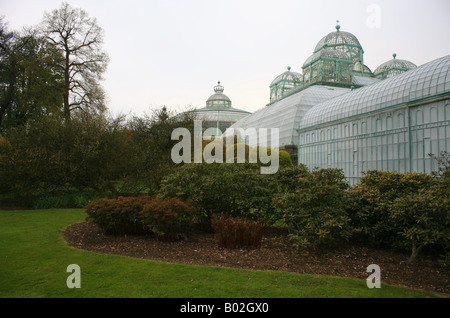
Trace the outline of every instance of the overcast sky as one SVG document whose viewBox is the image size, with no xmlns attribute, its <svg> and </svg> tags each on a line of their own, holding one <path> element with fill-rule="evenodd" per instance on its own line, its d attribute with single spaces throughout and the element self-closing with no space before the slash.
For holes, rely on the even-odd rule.
<svg viewBox="0 0 450 318">
<path fill-rule="evenodd" d="M 123 113 L 139 115 L 164 105 L 175 111 L 204 107 L 207 98 L 214 93 L 213 88 L 219 79 L 234 107 L 253 112 L 269 103 L 269 86 L 273 79 L 291 66 L 291 71 L 301 72 L 301 66 L 312 53 L 318 41 L 328 33 L 335 31 L 336 20 L 340 20 L 341 30 L 354 34 L 359 40 L 365 52 L 363 61 L 373 71 L 382 63 L 392 58 L 394 51 L 399 59 L 407 59 L 418 66 L 435 59 L 450 54 L 450 0 L 321 0 L 308 1 L 292 0 L 154 0 L 69 0 L 70 4 L 84 9 L 91 17 L 95 17 L 105 32 L 104 50 L 109 54 L 110 61 L 103 85 L 107 94 L 108 107 L 113 114 Z M 41 21 L 44 13 L 60 7 L 61 0 L 0 0 L 0 13 L 9 24 L 10 29 L 19 30 L 24 26 L 33 26 Z"/>
</svg>

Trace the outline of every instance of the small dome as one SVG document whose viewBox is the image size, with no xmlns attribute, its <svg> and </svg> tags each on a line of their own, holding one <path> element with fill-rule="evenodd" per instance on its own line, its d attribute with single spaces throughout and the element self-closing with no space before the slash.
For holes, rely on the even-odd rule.
<svg viewBox="0 0 450 318">
<path fill-rule="evenodd" d="M 302 75 L 299 73 L 295 72 L 291 72 L 291 67 L 288 67 L 288 70 L 276 77 L 272 82 L 270 86 L 272 86 L 276 84 L 281 81 L 288 82 L 296 83 L 300 83 L 302 80 Z"/>
<path fill-rule="evenodd" d="M 302 74 L 295 72 L 291 72 L 291 67 L 289 66 L 287 71 L 276 77 L 272 82 L 270 86 L 270 101 L 271 103 L 281 98 L 286 95 L 286 93 L 296 87 L 300 86 L 303 82 L 303 78 Z"/>
<path fill-rule="evenodd" d="M 230 108 L 231 106 L 231 101 L 227 95 L 223 94 L 224 88 L 221 84 L 220 86 L 220 80 L 217 85 L 214 88 L 214 92 L 216 93 L 212 95 L 207 99 L 206 106 L 208 108 Z"/>
<path fill-rule="evenodd" d="M 404 72 L 415 68 L 417 67 L 415 64 L 409 61 L 405 60 L 398 59 L 396 58 L 396 54 L 394 52 L 393 57 L 394 58 L 382 64 L 377 68 L 375 69 L 374 74 L 376 77 L 381 78 L 388 78 L 393 76 Z"/>
</svg>

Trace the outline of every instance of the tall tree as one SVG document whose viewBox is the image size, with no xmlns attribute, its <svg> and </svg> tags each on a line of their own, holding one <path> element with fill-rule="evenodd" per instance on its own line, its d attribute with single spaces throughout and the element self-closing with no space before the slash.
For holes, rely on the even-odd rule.
<svg viewBox="0 0 450 318">
<path fill-rule="evenodd" d="M 54 114 L 60 110 L 62 102 L 61 93 L 61 78 L 53 68 L 61 59 L 61 55 L 40 38 L 36 34 L 32 29 L 20 32 L 8 30 L 6 24 L 0 18 L 0 129 L 17 126 L 26 123 L 29 119 L 44 115 Z"/>
<path fill-rule="evenodd" d="M 95 18 L 90 18 L 86 12 L 80 8 L 73 8 L 67 3 L 63 3 L 59 9 L 55 9 L 50 13 L 45 13 L 42 27 L 46 39 L 63 53 L 64 58 L 58 66 L 63 75 L 64 81 L 63 104 L 64 115 L 66 122 L 70 122 L 72 112 L 79 110 L 87 112 L 101 112 L 105 109 L 104 100 L 104 92 L 100 84 L 102 76 L 106 69 L 109 59 L 107 55 L 102 49 L 104 36 L 102 28 L 98 25 Z"/>
</svg>

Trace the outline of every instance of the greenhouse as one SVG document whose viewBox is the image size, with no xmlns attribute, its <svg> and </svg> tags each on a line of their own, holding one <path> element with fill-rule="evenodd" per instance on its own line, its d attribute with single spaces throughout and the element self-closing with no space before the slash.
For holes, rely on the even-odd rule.
<svg viewBox="0 0 450 318">
<path fill-rule="evenodd" d="M 436 168 L 429 154 L 439 155 L 440 151 L 450 151 L 450 56 L 446 56 L 418 67 L 410 61 L 398 59 L 394 52 L 392 59 L 378 66 L 373 72 L 364 62 L 364 51 L 360 42 L 352 33 L 342 31 L 338 23 L 335 31 L 328 34 L 318 42 L 312 54 L 302 65 L 302 72 L 291 72 L 290 68 L 270 84 L 270 102 L 258 111 L 239 120 L 230 127 L 246 129 L 279 128 L 279 149 L 288 150 L 294 163 L 303 163 L 309 167 L 342 168 L 352 184 L 358 181 L 364 171 L 371 169 L 405 172 L 430 172 Z M 276 86 L 284 83 L 282 89 Z"/>
<path fill-rule="evenodd" d="M 191 111 L 197 120 L 202 120 L 203 129 L 206 130 L 206 134 L 211 133 L 211 136 L 219 136 L 228 128 L 238 120 L 250 114 L 250 112 L 238 109 L 232 107 L 232 103 L 229 97 L 223 93 L 225 88 L 219 82 L 214 88 L 214 94 L 207 99 L 205 107 Z"/>
<path fill-rule="evenodd" d="M 391 77 L 378 83 L 351 91 L 337 98 L 315 105 L 303 116 L 298 129 L 298 145 L 299 161 L 310 167 L 335 168 L 342 168 L 351 183 L 357 182 L 361 176 L 361 172 L 373 169 L 388 171 L 408 172 L 412 171 L 429 173 L 437 168 L 429 154 L 439 155 L 440 151 L 450 151 L 450 56 L 446 56 L 399 75 Z"/>
</svg>

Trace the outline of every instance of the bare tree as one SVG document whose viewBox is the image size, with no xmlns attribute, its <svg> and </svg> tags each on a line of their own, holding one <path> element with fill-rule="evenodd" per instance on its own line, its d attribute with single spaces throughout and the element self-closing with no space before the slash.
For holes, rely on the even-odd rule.
<svg viewBox="0 0 450 318">
<path fill-rule="evenodd" d="M 102 76 L 106 69 L 109 59 L 107 55 L 101 48 L 104 36 L 102 28 L 98 25 L 95 18 L 89 18 L 88 14 L 83 10 L 79 8 L 73 8 L 67 3 L 63 3 L 59 9 L 55 9 L 50 13 L 45 13 L 42 28 L 46 39 L 63 53 L 64 57 L 63 61 L 56 66 L 63 74 L 64 81 L 63 104 L 64 117 L 66 121 L 70 123 L 71 113 L 78 110 L 89 112 L 95 111 L 100 112 L 105 109 L 104 100 L 104 92 L 99 82 L 104 78 Z"/>
</svg>

